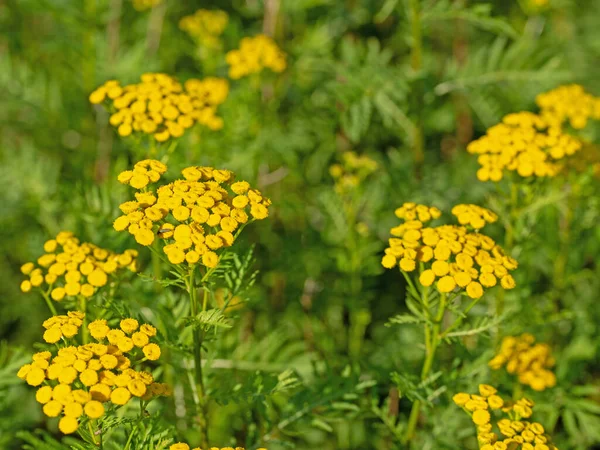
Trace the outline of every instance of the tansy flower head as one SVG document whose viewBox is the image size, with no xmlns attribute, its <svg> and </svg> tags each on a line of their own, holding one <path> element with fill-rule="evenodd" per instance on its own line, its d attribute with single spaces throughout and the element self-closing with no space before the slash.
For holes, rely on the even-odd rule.
<svg viewBox="0 0 600 450">
<path fill-rule="evenodd" d="M 477 437 L 481 450 L 514 450 L 518 449 L 537 450 L 559 450 L 552 444 L 550 436 L 544 433 L 544 428 L 540 423 L 527 421 L 533 414 L 533 401 L 523 398 L 513 403 L 506 402 L 496 393 L 496 389 L 488 385 L 480 385 L 479 390 L 482 395 L 472 395 L 465 393 L 458 393 L 453 398 L 454 402 L 464 410 L 471 418 L 477 429 Z M 497 420 L 499 413 L 504 414 L 503 418 Z"/>
<path fill-rule="evenodd" d="M 141 83 L 122 86 L 115 80 L 108 81 L 90 94 L 89 100 L 93 104 L 105 103 L 107 108 L 112 114 L 109 120 L 110 124 L 117 129 L 119 136 L 126 137 L 135 132 L 153 136 L 156 141 L 163 142 L 171 138 L 181 137 L 185 131 L 197 123 L 204 125 L 211 129 L 222 129 L 222 119 L 215 116 L 217 106 L 225 100 L 228 90 L 226 80 L 211 78 L 204 82 L 200 80 L 188 80 L 184 86 L 168 75 L 159 73 L 149 73 L 141 75 Z M 218 93 L 214 95 L 206 95 L 207 89 L 218 86 Z"/>
<path fill-rule="evenodd" d="M 233 79 L 238 79 L 253 74 L 262 72 L 263 68 L 268 68 L 274 72 L 279 73 L 284 71 L 286 67 L 286 55 L 270 37 L 262 34 L 254 37 L 246 37 L 241 40 L 239 49 L 233 50 L 226 54 L 226 61 L 229 66 L 229 76 Z"/>
<path fill-rule="evenodd" d="M 101 288 L 109 283 L 111 278 L 124 269 L 136 272 L 136 259 L 138 254 L 136 250 L 127 250 L 120 255 L 89 243 L 81 243 L 71 232 L 62 231 L 53 239 L 47 241 L 44 245 L 45 254 L 38 258 L 35 263 L 31 262 L 24 264 L 21 268 L 22 273 L 29 278 L 21 282 L 21 290 L 26 293 L 35 288 L 48 292 L 51 298 L 56 301 L 78 296 L 91 297 Z"/>
<path fill-rule="evenodd" d="M 145 191 L 136 194 L 136 201 L 130 201 L 121 205 L 121 209 L 125 214 L 115 220 L 114 227 L 117 231 L 126 230 L 133 235 L 138 243 L 145 246 L 151 245 L 157 237 L 163 241 L 163 250 L 171 264 L 201 264 L 207 267 L 215 267 L 223 249 L 232 245 L 240 229 L 250 220 L 261 220 L 267 217 L 271 201 L 244 181 L 234 182 L 234 174 L 230 171 L 204 167 L 191 166 L 182 171 L 184 179 L 160 186 L 155 191 L 144 186 Z M 128 175 L 120 180 L 130 184 L 131 179 Z"/>
<path fill-rule="evenodd" d="M 179 28 L 187 33 L 192 37 L 197 40 L 200 45 L 211 48 L 218 47 L 220 42 L 218 38 L 224 31 L 229 18 L 226 12 L 221 10 L 210 10 L 200 9 L 193 14 L 182 18 L 179 23 Z"/>
<path fill-rule="evenodd" d="M 520 383 L 527 385 L 537 391 L 542 391 L 556 385 L 556 377 L 550 369 L 555 365 L 555 360 L 551 353 L 550 347 L 547 344 L 535 343 L 535 338 L 531 335 L 526 333 L 518 337 L 506 336 L 502 342 L 499 351 L 489 363 L 490 367 L 495 370 L 505 367 L 508 373 L 517 375 Z"/>
<path fill-rule="evenodd" d="M 566 132 L 567 123 L 575 130 L 584 128 L 590 119 L 600 120 L 600 98 L 587 94 L 580 85 L 567 85 L 537 96 L 536 101 L 541 110 L 539 115 L 527 111 L 506 115 L 501 123 L 488 129 L 486 135 L 472 142 L 467 148 L 468 152 L 479 155 L 478 160 L 481 167 L 476 174 L 480 181 L 500 181 L 507 172 L 515 172 L 522 177 L 552 177 L 557 175 L 574 154 L 582 148 L 582 141 Z"/>
<path fill-rule="evenodd" d="M 352 191 L 357 187 L 362 184 L 367 177 L 377 170 L 378 166 L 377 162 L 365 155 L 360 156 L 352 151 L 345 151 L 342 156 L 342 162 L 339 164 L 333 164 L 329 169 L 330 174 L 335 180 L 335 189 L 337 193 L 341 195 L 346 194 Z"/>
<path fill-rule="evenodd" d="M 590 119 L 600 120 L 600 98 L 587 93 L 580 85 L 573 84 L 571 85 L 561 86 L 548 92 L 540 94 L 536 98 L 536 102 L 541 110 L 541 116 L 552 122 L 561 124 L 568 121 L 569 125 L 575 129 L 584 129 Z"/>
<path fill-rule="evenodd" d="M 427 228 L 422 220 L 430 220 L 439 218 L 441 214 L 438 209 L 406 202 L 395 214 L 405 222 L 389 230 L 393 237 L 389 239 L 389 245 L 382 260 L 382 265 L 389 269 L 398 266 L 401 271 L 409 273 L 418 270 L 418 279 L 421 285 L 426 287 L 434 285 L 440 293 L 464 290 L 469 297 L 476 299 L 483 295 L 486 288 L 491 288 L 499 283 L 503 289 L 512 289 L 516 284 L 509 272 L 517 268 L 517 261 L 506 255 L 501 247 L 496 244 L 491 238 L 480 233 L 469 231 L 466 226 L 444 225 Z M 461 218 L 465 215 L 464 219 L 478 226 L 497 219 L 494 213 L 488 210 L 472 205 L 458 205 L 453 211 Z"/>
<path fill-rule="evenodd" d="M 26 364 L 19 369 L 17 376 L 32 386 L 40 386 L 36 393 L 36 400 L 43 405 L 43 413 L 50 417 L 62 416 L 59 422 L 59 430 L 66 435 L 76 431 L 83 415 L 96 420 L 105 414 L 105 404 L 123 406 L 136 396 L 148 401 L 160 395 L 170 395 L 170 388 L 163 384 L 155 382 L 151 373 L 132 368 L 132 361 L 155 360 L 160 356 L 160 346 L 149 341 L 156 335 L 156 328 L 146 324 L 139 325 L 137 320 L 129 318 L 121 321 L 118 328 L 111 329 L 105 320 L 97 320 L 88 324 L 88 330 L 96 342 L 75 346 L 63 346 L 55 352 L 46 351 L 34 354 L 30 364 Z M 84 314 L 76 311 L 71 311 L 67 315 L 51 317 L 42 324 L 46 329 L 44 340 L 49 343 L 56 343 L 62 338 L 74 338 L 83 322 Z"/>
<path fill-rule="evenodd" d="M 406 202 L 401 207 L 396 209 L 395 212 L 396 217 L 408 221 L 418 220 L 420 222 L 425 223 L 438 218 L 441 217 L 441 211 L 437 208 L 410 202 Z"/>
<path fill-rule="evenodd" d="M 476 230 L 479 230 L 489 223 L 493 223 L 497 221 L 498 217 L 497 215 L 488 209 L 472 204 L 460 204 L 453 207 L 451 211 L 457 218 L 458 222 L 462 225 L 466 225 L 470 226 Z"/>
</svg>

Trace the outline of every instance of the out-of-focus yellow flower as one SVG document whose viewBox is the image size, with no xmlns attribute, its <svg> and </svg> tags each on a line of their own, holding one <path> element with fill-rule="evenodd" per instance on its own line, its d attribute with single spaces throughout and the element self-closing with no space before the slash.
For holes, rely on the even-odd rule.
<svg viewBox="0 0 600 450">
<path fill-rule="evenodd" d="M 259 73 L 264 69 L 267 68 L 277 73 L 283 72 L 286 67 L 286 55 L 270 37 L 262 34 L 254 37 L 246 37 L 241 40 L 239 49 L 233 50 L 226 54 L 226 61 L 229 66 L 229 76 L 233 79 L 238 79 L 252 74 Z"/>
<path fill-rule="evenodd" d="M 224 102 L 228 94 L 228 84 L 227 80 L 210 77 L 204 80 L 190 79 L 183 86 L 172 77 L 161 73 L 148 73 L 141 76 L 141 83 L 122 86 L 118 81 L 110 80 L 90 94 L 89 101 L 94 104 L 104 103 L 111 114 L 109 121 L 112 126 L 116 128 L 119 136 L 126 137 L 134 133 L 152 135 L 157 142 L 163 142 L 171 138 L 181 137 L 185 131 L 198 123 L 214 130 L 222 128 L 223 124 L 222 119 L 216 115 L 217 106 Z"/>
<path fill-rule="evenodd" d="M 377 162 L 366 155 L 359 155 L 353 151 L 347 151 L 342 154 L 341 162 L 330 165 L 329 172 L 335 181 L 335 191 L 341 195 L 347 194 L 353 191 L 364 182 L 366 178 L 377 170 L 378 166 Z"/>
<path fill-rule="evenodd" d="M 535 343 L 535 338 L 530 334 L 526 333 L 517 337 L 509 336 L 504 338 L 501 344 L 499 351 L 489 363 L 489 365 L 492 369 L 497 370 L 504 367 L 508 373 L 517 375 L 520 383 L 527 385 L 537 391 L 542 391 L 556 385 L 556 375 L 549 369 L 555 365 L 555 360 L 551 353 L 550 347 L 547 344 Z"/>
<path fill-rule="evenodd" d="M 200 9 L 193 14 L 182 18 L 179 23 L 180 29 L 186 32 L 192 37 L 196 39 L 200 45 L 211 48 L 219 47 L 220 42 L 219 37 L 224 31 L 228 23 L 229 18 L 226 12 L 221 10 L 210 10 Z"/>
</svg>

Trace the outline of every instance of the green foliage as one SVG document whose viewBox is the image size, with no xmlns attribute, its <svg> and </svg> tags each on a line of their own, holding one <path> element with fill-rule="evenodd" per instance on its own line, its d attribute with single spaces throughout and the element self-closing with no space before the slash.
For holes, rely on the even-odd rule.
<svg viewBox="0 0 600 450">
<path fill-rule="evenodd" d="M 181 440 L 200 447 L 203 431 L 208 428 L 211 446 L 279 449 L 478 449 L 473 422 L 450 400 L 456 392 L 475 392 L 479 383 L 495 384 L 506 397 L 522 390 L 536 402 L 535 414 L 561 450 L 583 450 L 600 445 L 600 394 L 598 384 L 600 255 L 599 126 L 591 124 L 579 132 L 587 146 L 564 178 L 520 184 L 516 206 L 512 201 L 513 179 L 496 184 L 476 182 L 476 158 L 464 151 L 467 144 L 511 112 L 536 110 L 535 96 L 561 84 L 580 83 L 592 94 L 600 95 L 597 67 L 600 56 L 599 2 L 592 0 L 505 1 L 403 0 L 253 0 L 233 2 L 179 2 L 168 0 L 153 8 L 138 12 L 131 1 L 8 0 L 0 5 L 0 341 L 0 449 L 66 450 L 113 449 L 165 450 Z M 115 178 L 152 150 L 149 144 L 117 136 L 103 107 L 89 105 L 88 94 L 110 78 L 133 84 L 145 72 L 163 72 L 180 79 L 228 76 L 225 52 L 239 47 L 240 39 L 263 32 L 270 34 L 287 55 L 287 69 L 231 81 L 228 98 L 218 109 L 224 129 L 193 128 L 162 149 L 172 177 L 191 164 L 228 168 L 273 200 L 268 219 L 249 224 L 212 270 L 201 269 L 193 279 L 187 265 L 171 265 L 160 248 L 141 248 L 130 235 L 111 228 L 127 192 Z M 42 298 L 19 291 L 22 263 L 38 259 L 45 241 L 63 230 L 71 230 L 82 239 L 112 250 L 139 249 L 140 273 L 120 280 L 88 304 L 88 318 L 104 318 L 114 325 L 127 316 L 156 326 L 162 356 L 148 365 L 155 379 L 173 386 L 173 395 L 112 410 L 97 423 L 82 419 L 78 434 L 63 436 L 35 400 L 34 389 L 15 376 L 35 351 L 54 348 L 41 343 L 42 322 L 50 316 Z M 513 242 L 509 251 L 519 262 L 516 289 L 503 295 L 498 287 L 474 305 L 467 296 L 450 296 L 441 318 L 434 317 L 443 299 L 433 287 L 425 304 L 422 288 L 397 270 L 384 270 L 381 261 L 396 207 L 411 200 L 449 210 L 456 203 L 477 203 L 496 211 L 500 220 L 485 229 L 499 243 Z M 539 393 L 518 384 L 516 377 L 487 367 L 503 336 L 527 332 L 549 345 L 556 359 L 557 386 Z M 215 51 L 209 51 L 179 28 L 179 19 L 200 9 L 224 8 L 230 19 Z M 329 172 L 350 150 L 372 159 L 378 167 L 347 192 Z M 432 348 L 425 332 L 440 326 L 440 337 L 430 371 L 423 376 L 422 366 Z M 411 410 L 418 401 L 414 437 L 408 439 Z M 103 447 L 92 443 L 99 437 L 89 429 L 102 431 Z M 78 304 L 55 303 L 60 312 Z M 495 310 L 501 296 L 505 309 Z"/>
</svg>

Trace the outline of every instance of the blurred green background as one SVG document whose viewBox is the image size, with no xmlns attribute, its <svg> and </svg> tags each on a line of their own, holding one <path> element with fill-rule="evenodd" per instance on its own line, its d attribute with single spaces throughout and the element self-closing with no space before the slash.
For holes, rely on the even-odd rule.
<svg viewBox="0 0 600 450">
<path fill-rule="evenodd" d="M 83 239 L 116 251 L 136 245 L 132 238 L 111 229 L 119 203 L 126 198 L 126 190 L 115 182 L 117 173 L 135 162 L 136 154 L 129 141 L 120 139 L 108 123 L 108 114 L 88 102 L 89 93 L 110 78 L 132 84 L 144 72 L 163 72 L 181 79 L 228 75 L 224 52 L 237 47 L 240 38 L 264 32 L 272 36 L 288 56 L 288 69 L 258 85 L 247 79 L 231 81 L 230 96 L 219 109 L 225 125 L 221 131 L 196 130 L 183 137 L 169 163 L 175 172 L 188 165 L 209 165 L 227 168 L 255 184 L 273 200 L 272 217 L 247 229 L 241 248 L 256 244 L 256 268 L 260 271 L 249 302 L 239 314 L 239 325 L 215 352 L 253 359 L 257 368 L 291 368 L 305 375 L 307 399 L 342 381 L 342 368 L 352 367 L 353 376 L 367 373 L 381 384 L 363 400 L 358 412 L 319 417 L 333 426 L 331 432 L 313 419 L 301 420 L 288 440 L 301 448 L 393 448 L 393 434 L 376 413 L 392 386 L 391 371 L 417 372 L 421 355 L 416 328 L 384 326 L 390 316 L 403 312 L 404 281 L 399 273 L 384 272 L 379 263 L 396 207 L 407 201 L 425 202 L 447 210 L 457 202 L 483 204 L 501 188 L 475 181 L 476 161 L 464 151 L 465 145 L 510 112 L 535 109 L 535 95 L 564 83 L 580 83 L 592 94 L 600 95 L 600 2 L 596 0 L 424 1 L 420 2 L 421 62 L 415 67 L 414 0 L 311 0 L 165 1 L 139 12 L 129 0 L 1 0 L 0 5 L 0 377 L 0 448 L 12 448 L 14 429 L 32 429 L 43 424 L 31 393 L 13 375 L 20 360 L 40 338 L 40 323 L 48 314 L 40 298 L 20 293 L 20 265 L 39 256 L 44 241 L 66 228 Z M 518 251 L 523 258 L 518 279 L 521 287 L 509 328 L 516 333 L 530 331 L 556 346 L 562 364 L 559 387 L 540 409 L 549 417 L 567 410 L 573 385 L 598 385 L 598 254 L 600 248 L 598 179 L 585 172 L 568 181 L 574 195 L 567 267 L 570 282 L 559 292 L 564 310 L 555 314 L 550 305 L 553 263 L 559 250 L 557 217 L 563 204 L 549 206 L 539 213 L 537 225 Z M 379 168 L 358 190 L 355 197 L 363 239 L 357 250 L 346 245 L 355 225 L 347 223 L 328 168 L 348 149 L 377 160 Z M 200 8 L 225 10 L 229 15 L 220 53 L 208 57 L 178 25 L 180 19 Z M 554 418 L 561 449 L 591 449 L 600 439 L 599 404 L 594 410 Z M 457 448 L 457 442 L 471 433 L 451 405 L 431 419 L 431 431 L 418 448 Z M 451 367 L 468 360 L 474 367 L 491 354 L 467 346 L 443 360 Z M 424 161 L 416 163 L 410 122 L 423 127 Z M 132 290 L 140 305 L 152 305 L 152 289 Z M 321 361 L 329 374 L 316 381 L 311 365 Z M 360 267 L 348 265 L 350 251 L 359 252 Z M 242 437 L 249 435 L 238 418 L 233 426 Z M 597 129 L 589 129 L 585 138 L 598 141 Z M 503 238 L 500 224 L 491 229 L 495 238 Z M 401 401 L 400 414 L 406 414 L 410 403 Z M 274 406 L 285 418 L 285 404 Z M 450 389 L 461 380 L 446 380 Z M 231 432 L 223 424 L 219 436 Z"/>
</svg>

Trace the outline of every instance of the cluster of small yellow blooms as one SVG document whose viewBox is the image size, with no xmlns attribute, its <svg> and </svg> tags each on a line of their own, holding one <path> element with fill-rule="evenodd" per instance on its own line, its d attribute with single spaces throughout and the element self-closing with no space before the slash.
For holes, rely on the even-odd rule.
<svg viewBox="0 0 600 450">
<path fill-rule="evenodd" d="M 107 107 L 112 114 L 108 122 L 116 128 L 120 136 L 126 137 L 135 132 L 151 135 L 160 143 L 172 138 L 180 137 L 197 122 L 213 130 L 222 129 L 223 120 L 215 115 L 217 106 L 225 101 L 228 94 L 228 83 L 225 79 L 209 78 L 204 80 L 190 79 L 183 86 L 173 78 L 165 74 L 157 73 L 146 73 L 141 76 L 141 83 L 122 86 L 118 81 L 110 80 L 91 93 L 89 99 L 92 104 L 100 104 L 106 101 Z"/>
<path fill-rule="evenodd" d="M 479 155 L 477 160 L 481 166 L 477 173 L 479 181 L 499 181 L 503 178 L 505 170 L 514 172 L 523 177 L 553 177 L 561 170 L 561 160 L 575 153 L 581 148 L 582 144 L 580 140 L 563 132 L 559 121 L 552 115 L 542 116 L 527 112 L 519 112 L 505 116 L 502 122 L 488 129 L 486 135 L 470 143 L 467 147 L 468 152 Z"/>
<path fill-rule="evenodd" d="M 155 192 L 146 187 L 151 183 L 155 183 L 167 169 L 162 163 L 152 160 L 144 160 L 135 165 L 134 170 L 121 173 L 117 179 L 121 182 L 143 191 L 135 193 L 136 201 L 129 201 L 119 205 L 123 215 L 116 219 L 113 226 L 118 231 L 128 230 L 140 245 L 148 246 L 152 244 L 156 237 L 161 238 L 165 244 L 163 250 L 171 264 L 180 264 L 186 262 L 191 265 L 201 262 L 204 266 L 212 268 L 218 264 L 219 257 L 216 252 L 222 248 L 232 246 L 237 235 L 236 231 L 249 221 L 249 215 L 256 220 L 266 219 L 271 202 L 255 189 L 251 189 L 249 183 L 242 181 L 234 182 L 234 173 L 227 170 L 219 170 L 209 167 L 188 167 L 182 171 L 184 179 L 158 187 Z M 176 223 L 167 222 L 168 216 Z"/>
<path fill-rule="evenodd" d="M 28 292 L 34 288 L 39 288 L 50 293 L 51 298 L 56 301 L 60 301 L 67 297 L 81 296 L 92 297 L 98 289 L 106 285 L 109 280 L 109 276 L 117 274 L 119 270 L 126 268 L 132 271 L 136 271 L 136 258 L 139 253 L 135 250 L 127 250 L 121 254 L 116 254 L 108 250 L 100 248 L 90 243 L 82 243 L 74 236 L 72 232 L 62 231 L 53 239 L 46 241 L 44 245 L 45 254 L 38 258 L 36 263 L 28 262 L 21 267 L 21 272 L 30 277 L 21 283 L 22 292 Z"/>
<path fill-rule="evenodd" d="M 132 368 L 132 360 L 139 360 L 142 352 L 145 360 L 156 360 L 160 355 L 160 347 L 149 340 L 156 335 L 156 329 L 150 325 L 144 324 L 140 325 L 136 319 L 125 319 L 120 322 L 120 328 L 111 329 L 105 320 L 96 320 L 88 325 L 89 334 L 98 342 L 76 346 L 70 345 L 60 348 L 54 358 L 50 351 L 39 352 L 33 355 L 31 364 L 26 364 L 19 369 L 17 376 L 32 386 L 40 386 L 36 394 L 36 400 L 43 405 L 43 412 L 49 417 L 57 417 L 63 415 L 59 422 L 59 428 L 65 435 L 75 432 L 79 425 L 79 421 L 84 415 L 91 419 L 97 419 L 105 413 L 105 404 L 120 406 L 125 405 L 133 396 L 147 401 L 157 396 L 170 394 L 170 388 L 163 384 L 154 382 L 153 376 L 149 372 L 139 371 Z M 67 316 L 55 316 L 45 321 L 43 325 L 46 329 L 44 340 L 49 343 L 56 343 L 62 338 L 74 338 L 82 324 L 85 314 L 78 312 L 69 312 Z"/>
<path fill-rule="evenodd" d="M 172 444 L 169 448 L 169 450 L 190 450 L 190 447 L 188 444 L 184 443 L 175 443 L 177 444 Z M 240 447 L 225 447 L 221 448 L 217 447 L 212 447 L 208 450 L 245 450 L 244 448 Z M 201 448 L 197 447 L 192 449 L 191 450 L 202 450 Z M 266 448 L 259 448 L 256 450 L 266 450 Z"/>
<path fill-rule="evenodd" d="M 406 203 L 395 211 L 396 217 L 405 220 L 402 224 L 389 230 L 394 237 L 389 239 L 389 245 L 382 260 L 382 265 L 389 269 L 399 266 L 401 271 L 406 272 L 420 271 L 419 280 L 420 284 L 427 287 L 437 282 L 436 286 L 439 292 L 447 293 L 456 289 L 465 290 L 468 296 L 474 299 L 479 298 L 484 294 L 484 288 L 493 288 L 499 281 L 503 289 L 511 289 L 515 287 L 515 281 L 509 272 L 517 268 L 517 261 L 504 253 L 503 249 L 489 237 L 478 232 L 471 232 L 466 226 L 444 225 L 433 227 L 425 227 L 425 222 L 441 217 L 439 209 L 413 203 Z"/>
<path fill-rule="evenodd" d="M 460 204 L 453 207 L 451 213 L 456 216 L 460 225 L 470 225 L 473 229 L 478 230 L 482 228 L 487 224 L 495 223 L 498 219 L 498 216 L 493 212 L 488 209 L 472 204 Z"/>
<path fill-rule="evenodd" d="M 541 391 L 556 385 L 556 375 L 549 369 L 555 365 L 555 360 L 551 353 L 550 347 L 546 344 L 535 343 L 535 339 L 531 334 L 525 333 L 518 337 L 509 336 L 504 338 L 497 355 L 488 363 L 492 369 L 497 370 L 504 366 L 509 374 L 517 374 L 519 382 L 528 386 L 537 391 Z"/>
<path fill-rule="evenodd" d="M 562 123 L 568 120 L 571 127 L 575 129 L 582 129 L 586 127 L 589 119 L 600 120 L 600 97 L 596 97 L 585 92 L 582 86 L 574 84 L 559 87 L 546 93 L 539 94 L 536 98 L 536 102 L 541 110 L 541 116 L 552 123 Z"/>
<path fill-rule="evenodd" d="M 550 436 L 545 433 L 544 427 L 540 423 L 527 421 L 532 416 L 534 403 L 530 399 L 523 398 L 515 402 L 506 402 L 497 394 L 497 390 L 493 387 L 488 385 L 479 385 L 479 395 L 471 395 L 467 393 L 457 393 L 452 400 L 467 413 L 477 427 L 478 440 L 480 444 L 480 450 L 559 450 L 552 444 Z M 503 439 L 494 430 L 490 410 L 500 411 L 509 417 L 496 421 L 497 428 Z"/>
<path fill-rule="evenodd" d="M 210 10 L 200 9 L 193 14 L 182 18 L 179 23 L 180 29 L 186 32 L 192 37 L 196 39 L 203 45 L 209 47 L 213 47 L 218 46 L 219 42 L 218 38 L 224 31 L 228 23 L 229 18 L 226 12 L 221 10 Z"/>
<path fill-rule="evenodd" d="M 134 8 L 139 11 L 143 11 L 154 7 L 162 3 L 162 0 L 132 0 Z"/>
<path fill-rule="evenodd" d="M 233 79 L 238 79 L 253 74 L 260 73 L 265 67 L 277 73 L 283 72 L 286 67 L 286 55 L 271 38 L 265 35 L 259 35 L 254 37 L 246 37 L 241 40 L 239 49 L 229 51 L 226 55 L 226 61 L 229 65 L 229 76 Z"/>
<path fill-rule="evenodd" d="M 358 186 L 371 174 L 377 170 L 378 166 L 377 162 L 365 155 L 360 156 L 352 151 L 345 151 L 342 156 L 342 164 L 334 164 L 330 166 L 329 171 L 330 175 L 335 179 L 335 189 L 338 194 L 343 194 L 351 191 Z"/>
</svg>

